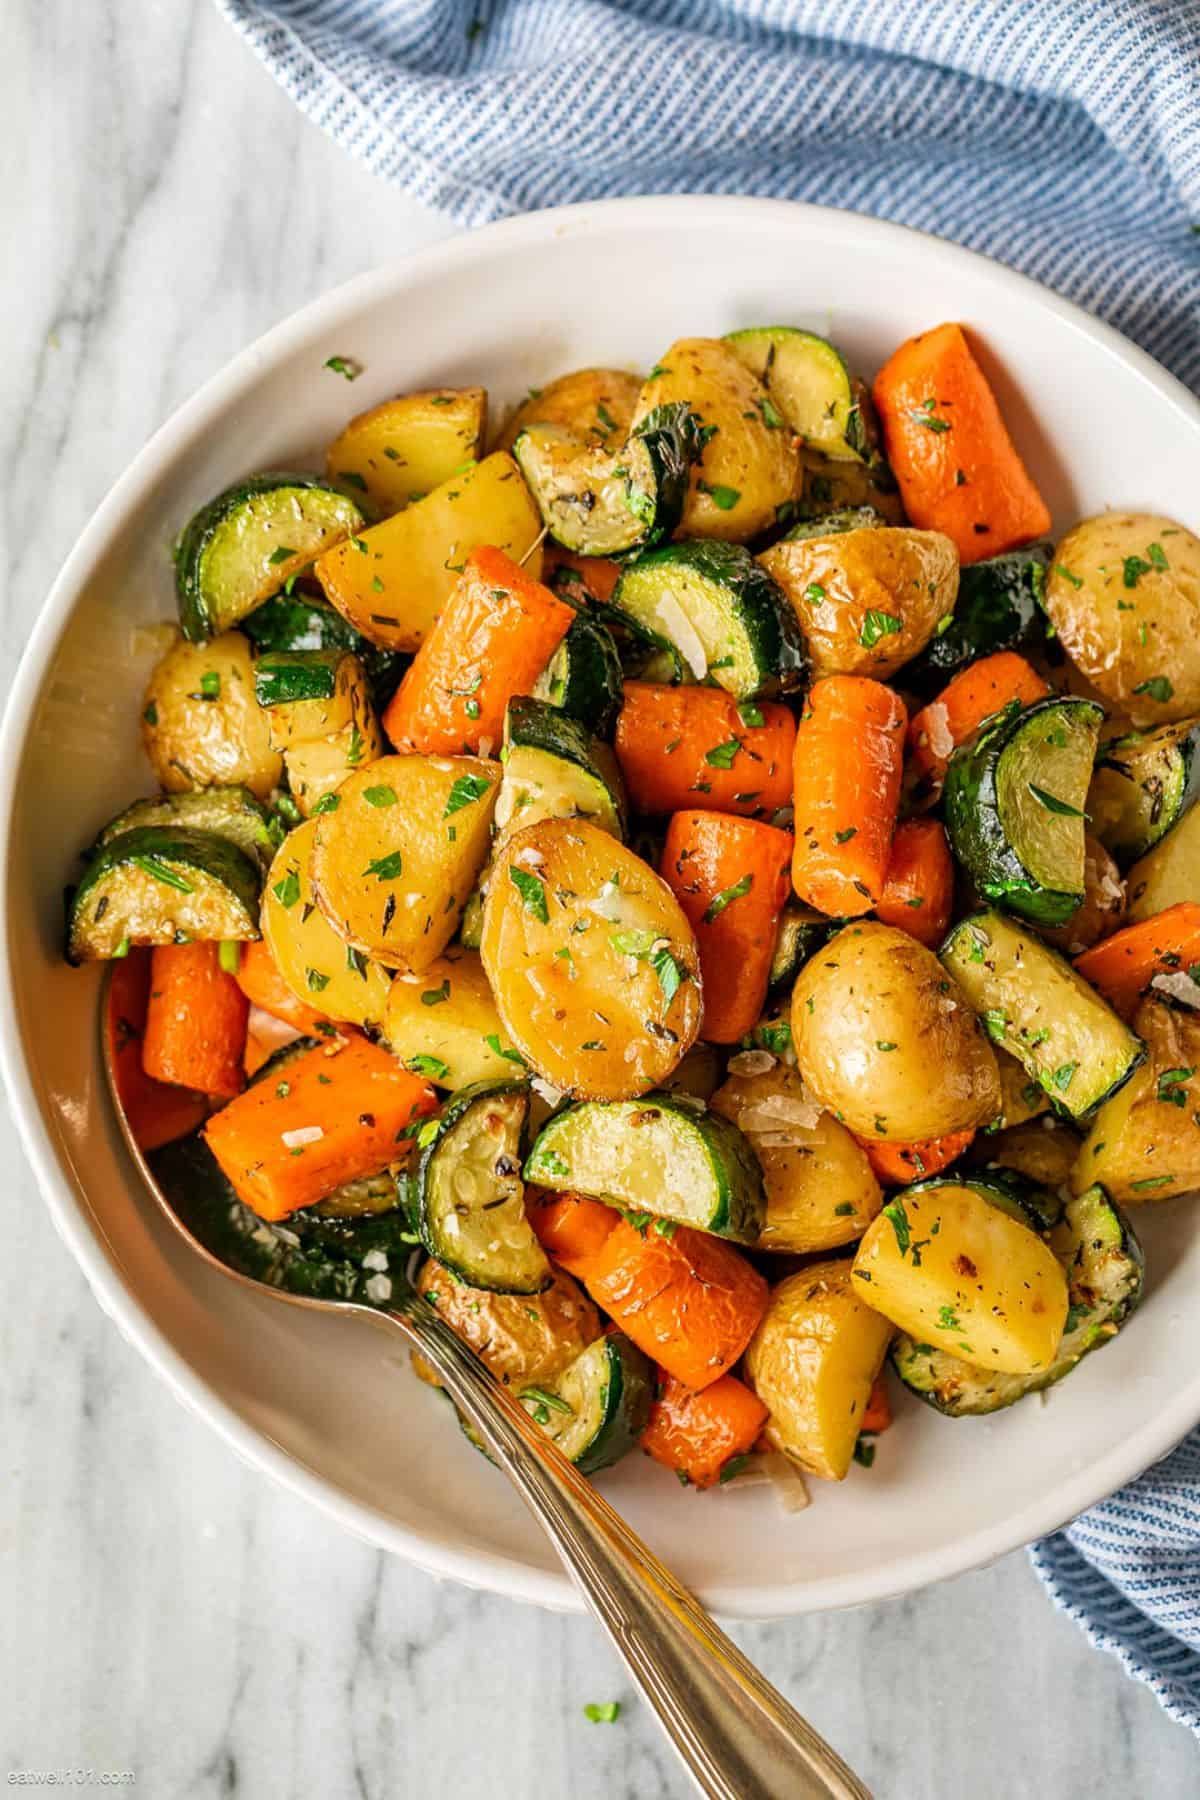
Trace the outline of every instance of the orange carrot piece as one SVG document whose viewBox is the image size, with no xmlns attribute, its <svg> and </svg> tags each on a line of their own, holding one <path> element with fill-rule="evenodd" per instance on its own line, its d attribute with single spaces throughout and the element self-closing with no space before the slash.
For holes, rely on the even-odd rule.
<svg viewBox="0 0 1200 1800">
<path fill-rule="evenodd" d="M 236 981 L 251 1004 L 306 1035 L 331 1035 L 335 1027 L 326 1017 L 300 1000 L 283 981 L 266 940 L 260 939 L 242 944 Z"/>
<path fill-rule="evenodd" d="M 887 1430 L 893 1422 L 893 1418 L 885 1375 L 882 1370 L 874 1382 L 862 1419 L 861 1430 L 868 1433 L 879 1434 Z"/>
<path fill-rule="evenodd" d="M 1002 651 L 981 659 L 956 675 L 937 698 L 914 715 L 909 728 L 909 751 L 917 771 L 936 785 L 943 780 L 952 750 L 967 742 L 985 721 L 1016 700 L 1023 708 L 1047 696 L 1052 690 L 1023 657 L 1011 651 Z"/>
<path fill-rule="evenodd" d="M 622 572 L 620 564 L 610 559 L 583 556 L 570 552 L 548 541 L 544 549 L 543 574 L 548 585 L 554 572 L 562 568 L 571 569 L 579 578 L 579 582 L 572 584 L 572 596 L 576 597 L 581 584 L 584 591 L 583 597 L 605 603 L 610 602 Z"/>
<path fill-rule="evenodd" d="M 887 457 L 896 476 L 908 517 L 915 526 L 940 530 L 954 541 L 962 564 L 973 563 L 1021 545 L 1050 531 L 1050 513 L 1012 442 L 994 394 L 959 324 L 947 323 L 913 337 L 897 349 L 876 378 L 872 393 L 884 434 Z"/>
<path fill-rule="evenodd" d="M 443 755 L 488 753 L 500 744 L 508 701 L 514 696 L 528 693 L 565 634 L 575 612 L 502 551 L 487 546 L 472 552 L 456 585 L 383 715 L 384 730 L 398 751 Z"/>
<path fill-rule="evenodd" d="M 964 1153 L 974 1138 L 974 1128 L 923 1141 L 906 1143 L 878 1140 L 858 1139 L 878 1180 L 885 1185 L 906 1186 L 915 1181 L 940 1173 Z"/>
<path fill-rule="evenodd" d="M 209 1103 L 204 1095 L 157 1081 L 145 1072 L 142 1059 L 143 1041 L 151 978 L 151 950 L 135 947 L 125 959 L 112 961 L 105 1013 L 105 1030 L 117 1098 L 136 1144 L 146 1152 L 194 1132 L 209 1113 Z"/>
<path fill-rule="evenodd" d="M 218 943 L 198 941 L 156 947 L 152 953 L 150 990 L 143 1044 L 143 1067 L 152 1078 L 222 1099 L 239 1094 L 244 1085 L 243 1055 L 246 1043 L 249 1002 L 236 980 L 220 966 Z"/>
<path fill-rule="evenodd" d="M 567 1193 L 547 1196 L 544 1204 L 536 1204 L 527 1189 L 527 1216 L 547 1255 L 567 1272 L 580 1279 L 586 1278 L 619 1216 L 615 1209 L 589 1197 Z"/>
<path fill-rule="evenodd" d="M 301 1034 L 292 1027 L 260 1008 L 251 1005 L 249 1015 L 243 1065 L 247 1077 L 253 1076 L 278 1050 L 296 1041 Z"/>
<path fill-rule="evenodd" d="M 1140 997 L 1155 975 L 1200 967 L 1200 904 L 1181 901 L 1149 919 L 1126 926 L 1074 958 L 1075 970 L 1092 984 L 1124 1019 L 1132 1017 Z"/>
<path fill-rule="evenodd" d="M 584 1282 L 591 1297 L 645 1353 L 656 1359 L 670 1374 L 695 1391 L 705 1388 L 727 1373 L 745 1349 L 767 1308 L 767 1281 L 732 1246 L 715 1237 L 681 1226 L 665 1236 L 650 1223 L 641 1231 L 619 1218 L 600 1250 Z"/>
<path fill-rule="evenodd" d="M 791 769 L 796 727 L 790 710 L 775 702 L 738 703 L 722 689 L 690 685 L 672 686 L 628 681 L 616 727 L 615 748 L 633 807 L 642 814 L 664 814 L 702 804 L 707 810 L 765 818 L 791 802 Z"/>
<path fill-rule="evenodd" d="M 883 896 L 900 794 L 906 714 L 904 703 L 889 687 L 865 677 L 832 676 L 813 683 L 797 732 L 794 757 L 795 845 L 792 869 L 793 886 L 801 899 L 833 917 L 858 916 L 875 907 Z"/>
<path fill-rule="evenodd" d="M 664 1371 L 660 1371 L 657 1395 L 641 1440 L 642 1450 L 698 1489 L 714 1486 L 729 1461 L 752 1450 L 769 1415 L 766 1407 L 753 1391 L 733 1375 L 724 1375 L 698 1393 Z"/>
<path fill-rule="evenodd" d="M 903 821 L 894 832 L 883 893 L 875 909 L 877 917 L 883 922 L 904 931 L 928 947 L 937 947 L 947 931 L 954 900 L 954 867 L 943 827 L 936 820 L 922 818 Z"/>
<path fill-rule="evenodd" d="M 749 1031 L 762 1012 L 776 940 L 779 917 L 788 896 L 788 867 L 792 849 L 791 834 L 765 823 L 706 811 L 681 811 L 671 816 L 659 869 L 695 931 L 701 964 L 704 1038 L 713 1043 L 734 1043 Z"/>
<path fill-rule="evenodd" d="M 375 1175 L 404 1157 L 419 1121 L 437 1109 L 436 1092 L 382 1049 L 362 1037 L 346 1037 L 316 1046 L 288 1064 L 286 1082 L 257 1082 L 209 1120 L 204 1133 L 213 1154 L 241 1199 L 262 1218 L 276 1221 L 317 1202 L 340 1184 Z"/>
</svg>

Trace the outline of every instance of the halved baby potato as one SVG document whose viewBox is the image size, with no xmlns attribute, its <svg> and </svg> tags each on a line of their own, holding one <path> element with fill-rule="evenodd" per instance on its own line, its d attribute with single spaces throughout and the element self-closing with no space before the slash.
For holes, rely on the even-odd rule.
<svg viewBox="0 0 1200 1800">
<path fill-rule="evenodd" d="M 349 947 L 335 932 L 316 903 L 311 870 L 318 820 L 310 820 L 293 830 L 280 846 L 267 877 L 262 903 L 261 930 L 283 980 L 299 1000 L 331 1018 L 365 1026 L 378 1024 L 384 1016 L 390 983 L 387 971 Z"/>
<path fill-rule="evenodd" d="M 521 432 L 536 424 L 549 424 L 566 429 L 592 445 L 609 451 L 618 449 L 628 436 L 642 384 L 640 377 L 624 371 L 605 368 L 588 368 L 567 373 L 532 391 L 508 419 L 493 449 L 510 451 Z"/>
<path fill-rule="evenodd" d="M 1147 1060 L 1121 1089 L 1101 1106 L 1078 1153 L 1071 1177 L 1072 1190 L 1082 1194 L 1094 1181 L 1102 1184 L 1111 1198 L 1123 1204 L 1157 1201 L 1200 1188 L 1200 1014 L 1152 993 L 1140 1004 L 1133 1023 L 1136 1033 L 1147 1044 Z"/>
<path fill-rule="evenodd" d="M 267 798 L 282 776 L 282 761 L 272 745 L 267 717 L 255 699 L 254 669 L 249 641 L 237 631 L 229 631 L 201 645 L 180 641 L 162 658 L 153 671 L 143 699 L 142 732 L 145 750 L 163 788 L 173 793 L 217 785 L 245 785 L 260 799 Z"/>
<path fill-rule="evenodd" d="M 330 445 L 325 459 L 330 478 L 364 490 L 379 517 L 391 515 L 436 488 L 478 458 L 486 428 L 487 396 L 483 388 L 444 388 L 407 394 L 384 402 L 354 417 Z"/>
<path fill-rule="evenodd" d="M 505 1294 L 479 1289 L 464 1283 L 431 1258 L 420 1269 L 415 1286 L 433 1304 L 448 1326 L 478 1354 L 496 1379 L 517 1391 L 530 1385 L 549 1386 L 583 1349 L 600 1337 L 603 1325 L 598 1310 L 571 1276 L 556 1268 L 550 1285 L 536 1294 Z"/>
<path fill-rule="evenodd" d="M 695 935 L 669 888 L 641 859 L 599 828 L 583 820 L 547 819 L 507 836 L 493 866 L 483 907 L 481 957 L 507 1032 L 528 1063 L 556 1087 L 584 1099 L 632 1099 L 663 1082 L 697 1039 L 702 1009 Z"/>
<path fill-rule="evenodd" d="M 504 1080 L 522 1072 L 523 1060 L 506 1033 L 478 953 L 452 944 L 420 974 L 406 971 L 397 974 L 390 989 L 381 1032 L 389 1048 L 411 1069 L 438 1085 L 451 1090 L 479 1082 Z"/>
<path fill-rule="evenodd" d="M 373 764 L 384 754 L 382 734 L 373 708 L 368 701 L 346 726 L 328 736 L 292 745 L 284 756 L 290 791 L 303 815 L 308 818 L 335 793 L 349 774 Z"/>
</svg>

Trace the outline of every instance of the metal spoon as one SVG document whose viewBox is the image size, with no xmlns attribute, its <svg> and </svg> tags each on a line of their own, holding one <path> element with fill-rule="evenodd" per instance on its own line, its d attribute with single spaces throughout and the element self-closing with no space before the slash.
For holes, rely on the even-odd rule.
<svg viewBox="0 0 1200 1800">
<path fill-rule="evenodd" d="M 109 1089 L 127 1147 L 153 1197 L 175 1230 L 223 1276 L 294 1306 L 354 1313 L 390 1324 L 421 1354 L 546 1532 L 589 1606 L 604 1627 L 702 1795 L 723 1800 L 872 1800 L 869 1792 L 839 1757 L 762 1676 L 698 1603 L 455 1334 L 393 1264 L 390 1311 L 347 1301 L 310 1298 L 265 1285 L 223 1263 L 190 1233 L 155 1180 L 121 1106 L 108 1033 L 104 1034 L 103 1058 Z"/>
</svg>

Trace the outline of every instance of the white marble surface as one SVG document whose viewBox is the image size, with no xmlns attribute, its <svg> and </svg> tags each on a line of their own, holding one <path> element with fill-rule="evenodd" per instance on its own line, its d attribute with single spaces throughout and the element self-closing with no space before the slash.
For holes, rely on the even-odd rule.
<svg viewBox="0 0 1200 1800">
<path fill-rule="evenodd" d="M 648 1800 L 685 1791 L 672 1763 L 593 1626 L 444 1586 L 359 1544 L 249 1470 L 175 1403 L 101 1315 L 50 1226 L 7 1119 L 0 1117 L 4 1257 L 0 1261 L 0 1780 L 31 1770 L 129 1771 L 152 1800 L 455 1795 L 456 1800 Z M 375 181 L 305 123 L 204 0 L 6 0 L 6 103 L 0 123 L 0 343 L 0 673 L 9 676 L 50 578 L 91 509 L 153 427 L 234 351 L 298 304 L 382 257 L 442 236 L 450 227 Z M 768 1673 L 842 1750 L 883 1800 L 1015 1800 L 1028 1795 L 1185 1797 L 1200 1787 L 1195 1744 L 1049 1607 L 1020 1555 L 986 1571 L 885 1607 L 735 1632 Z M 584 1701 L 626 1699 L 615 1727 L 586 1723 Z"/>
</svg>

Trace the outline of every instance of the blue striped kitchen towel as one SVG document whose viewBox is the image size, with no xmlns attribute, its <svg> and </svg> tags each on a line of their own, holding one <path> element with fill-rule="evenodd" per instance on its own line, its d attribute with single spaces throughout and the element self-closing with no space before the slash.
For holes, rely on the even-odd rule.
<svg viewBox="0 0 1200 1800">
<path fill-rule="evenodd" d="M 217 0 L 305 113 L 378 173 L 467 226 L 537 207 L 632 193 L 727 192 L 802 199 L 892 218 L 986 252 L 1036 277 L 1122 329 L 1196 390 L 1200 382 L 1200 0 L 700 0 Z M 1034 1551 L 1034 1564 L 1055 1601 L 1156 1693 L 1168 1712 L 1200 1734 L 1200 1431 L 1161 1465 Z"/>
</svg>

